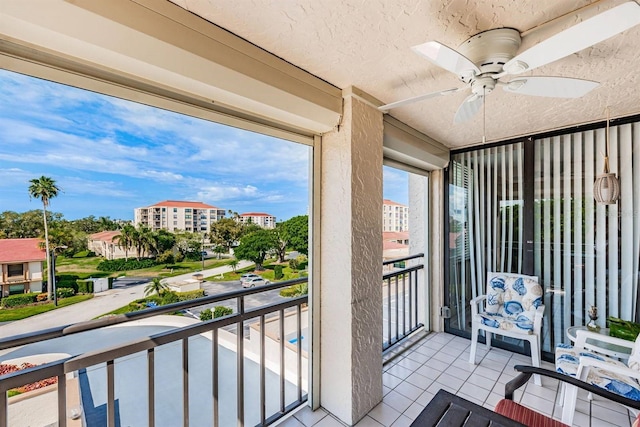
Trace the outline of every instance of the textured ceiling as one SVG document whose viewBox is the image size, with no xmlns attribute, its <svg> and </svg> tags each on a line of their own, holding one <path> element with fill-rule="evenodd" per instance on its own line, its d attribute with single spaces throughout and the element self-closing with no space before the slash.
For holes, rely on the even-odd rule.
<svg viewBox="0 0 640 427">
<path fill-rule="evenodd" d="M 521 51 L 569 26 L 623 2 L 618 0 L 538 0 L 529 2 L 510 0 L 295 0 L 170 0 L 180 6 L 220 26 L 340 88 L 355 86 L 386 103 L 426 93 L 463 86 L 456 76 L 434 65 L 411 51 L 410 47 L 433 39 L 455 49 L 469 37 L 485 30 L 510 26 L 524 33 Z M 601 86 L 579 99 L 562 99 L 525 96 L 497 90 L 486 97 L 486 141 L 494 141 L 605 119 L 605 108 L 610 107 L 612 118 L 640 113 L 640 54 L 640 25 L 608 40 L 523 75 L 574 77 L 601 82 Z M 452 148 L 479 144 L 483 134 L 483 112 L 463 124 L 453 125 L 454 112 L 470 92 L 462 91 L 451 95 L 430 99 L 392 110 L 391 115 Z M 571 12 L 589 5 L 577 14 Z"/>
</svg>

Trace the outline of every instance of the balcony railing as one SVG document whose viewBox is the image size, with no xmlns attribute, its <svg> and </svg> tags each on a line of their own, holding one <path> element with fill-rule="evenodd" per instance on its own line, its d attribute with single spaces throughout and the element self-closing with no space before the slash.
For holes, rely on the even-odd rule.
<svg viewBox="0 0 640 427">
<path fill-rule="evenodd" d="M 425 325 L 420 322 L 420 304 L 419 293 L 425 291 L 419 287 L 418 275 L 419 271 L 425 268 L 423 263 L 417 264 L 406 267 L 407 261 L 421 260 L 425 254 L 418 254 L 391 260 L 383 262 L 383 266 L 393 266 L 395 270 L 383 275 L 383 351 L 388 350 Z"/>
<path fill-rule="evenodd" d="M 224 302 L 235 307 L 232 314 L 208 321 L 177 322 L 183 325 L 152 331 L 140 338 L 123 340 L 110 347 L 98 346 L 94 349 L 0 377 L 0 427 L 7 427 L 11 409 L 7 395 L 8 390 L 56 376 L 59 384 L 56 393 L 59 426 L 66 426 L 68 408 L 76 404 L 67 400 L 67 376 L 78 378 L 84 425 L 124 425 L 128 407 L 135 407 L 136 424 L 157 425 L 269 425 L 306 401 L 308 362 L 308 317 L 304 314 L 308 300 L 306 295 L 255 307 L 250 305 L 252 298 L 290 286 L 306 283 L 307 277 L 254 288 L 240 290 L 46 330 L 0 339 L 0 352 L 36 343 L 49 342 L 78 334 L 76 340 L 81 341 L 92 331 L 102 332 L 116 326 L 138 327 L 142 322 L 154 322 L 157 328 L 159 315 L 190 311 L 195 308 Z M 384 262 L 385 267 L 395 269 L 383 275 L 383 351 L 388 350 L 423 326 L 420 320 L 420 294 L 425 291 L 419 285 L 419 272 L 425 268 L 422 263 L 423 253 Z M 122 392 L 130 387 L 135 391 Z"/>
<path fill-rule="evenodd" d="M 158 425 L 251 425 L 268 425 L 305 402 L 307 383 L 306 316 L 302 316 L 308 300 L 306 295 L 257 307 L 245 308 L 247 297 L 307 282 L 302 278 L 239 291 L 235 291 L 51 329 L 0 339 L 0 351 L 81 333 L 102 331 L 115 325 L 139 328 L 140 322 L 132 322 L 225 301 L 234 301 L 236 306 L 232 314 L 208 321 L 197 321 L 185 326 L 157 331 L 157 318 L 155 332 L 144 337 L 68 357 L 48 363 L 0 376 L 0 427 L 7 427 L 10 413 L 8 390 L 53 377 L 58 379 L 57 393 L 58 426 L 67 426 L 67 375 L 79 378 L 82 403 L 83 425 L 127 425 L 123 417 L 131 416 L 130 408 L 134 408 L 135 424 Z M 102 407 L 90 407 L 95 398 L 97 404 L 104 400 Z"/>
</svg>

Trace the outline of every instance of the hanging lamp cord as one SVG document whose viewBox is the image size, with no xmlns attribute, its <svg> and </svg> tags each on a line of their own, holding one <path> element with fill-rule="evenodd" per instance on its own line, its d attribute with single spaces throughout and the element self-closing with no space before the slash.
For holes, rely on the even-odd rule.
<svg viewBox="0 0 640 427">
<path fill-rule="evenodd" d="M 608 156 L 610 147 L 609 144 L 609 137 L 610 113 L 610 109 L 611 108 L 607 107 L 606 112 L 607 117 L 606 126 L 606 136 L 605 140 L 606 142 L 605 146 L 604 165 L 604 172 L 605 174 L 609 173 L 609 160 Z"/>
</svg>

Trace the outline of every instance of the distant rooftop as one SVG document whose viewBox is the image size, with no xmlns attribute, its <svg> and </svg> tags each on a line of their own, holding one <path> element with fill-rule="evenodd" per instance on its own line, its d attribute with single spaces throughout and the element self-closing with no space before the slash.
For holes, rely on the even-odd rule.
<svg viewBox="0 0 640 427">
<path fill-rule="evenodd" d="M 197 201 L 183 201 L 165 200 L 150 206 L 179 207 L 187 208 L 210 209 L 221 209 L 214 206 Z"/>
<path fill-rule="evenodd" d="M 91 239 L 97 241 L 104 241 L 111 242 L 115 236 L 117 236 L 121 234 L 121 232 L 116 230 L 117 231 L 104 231 L 92 234 L 90 236 Z"/>
<path fill-rule="evenodd" d="M 406 207 L 407 206 L 400 203 L 387 199 L 384 199 L 383 201 L 383 205 L 391 205 L 402 206 Z"/>
<path fill-rule="evenodd" d="M 251 212 L 247 212 L 249 213 L 243 213 L 239 215 L 241 216 L 274 216 L 267 213 Z"/>
<path fill-rule="evenodd" d="M 408 240 L 409 238 L 409 232 L 395 232 L 391 231 L 393 232 L 383 232 L 383 240 L 387 241 L 390 240 Z"/>
<path fill-rule="evenodd" d="M 44 261 L 46 257 L 45 254 L 45 250 L 40 248 L 40 244 L 44 241 L 38 238 L 25 238 L 23 239 L 0 239 L 0 263 L 39 261 Z"/>
</svg>

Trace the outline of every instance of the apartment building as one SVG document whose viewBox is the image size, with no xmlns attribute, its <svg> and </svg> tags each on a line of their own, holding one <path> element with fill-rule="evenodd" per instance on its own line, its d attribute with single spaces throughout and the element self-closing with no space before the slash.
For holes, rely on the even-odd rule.
<svg viewBox="0 0 640 427">
<path fill-rule="evenodd" d="M 43 240 L 36 238 L 26 238 L 22 239 L 0 239 L 0 298 L 14 293 L 35 292 L 39 292 L 42 290 L 43 278 L 43 264 L 46 258 L 45 251 L 40 246 Z"/>
<path fill-rule="evenodd" d="M 276 222 L 276 217 L 266 213 L 248 212 L 250 213 L 244 213 L 239 215 L 239 221 L 244 224 L 252 223 L 257 225 L 263 228 L 270 229 L 275 228 Z"/>
<path fill-rule="evenodd" d="M 408 206 L 386 199 L 383 200 L 383 232 L 406 232 L 409 230 L 408 217 Z"/>
<path fill-rule="evenodd" d="M 222 209 L 200 202 L 166 200 L 147 207 L 136 208 L 134 211 L 134 225 L 137 226 L 143 224 L 154 230 L 165 229 L 171 231 L 181 230 L 192 232 L 209 232 L 211 224 L 225 217 L 226 211 Z"/>
</svg>

